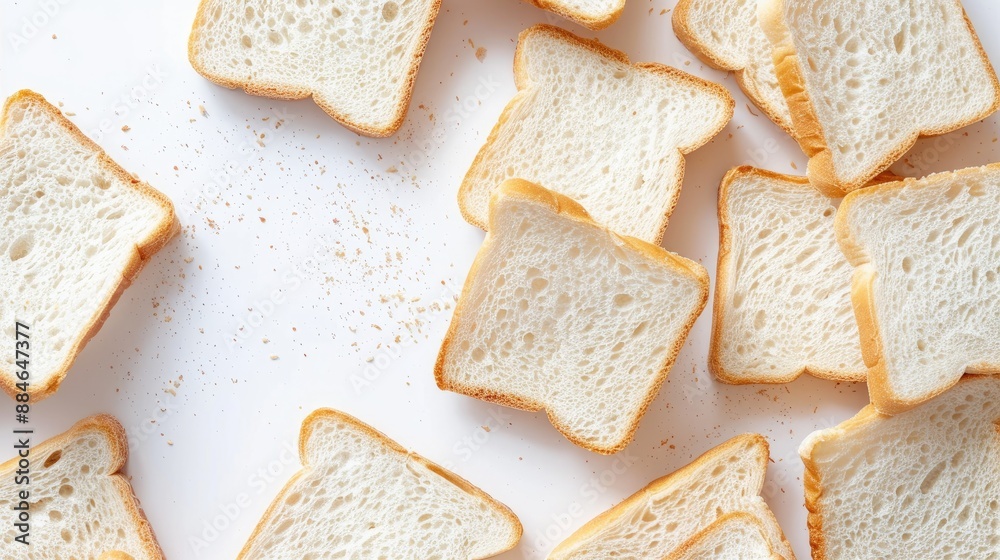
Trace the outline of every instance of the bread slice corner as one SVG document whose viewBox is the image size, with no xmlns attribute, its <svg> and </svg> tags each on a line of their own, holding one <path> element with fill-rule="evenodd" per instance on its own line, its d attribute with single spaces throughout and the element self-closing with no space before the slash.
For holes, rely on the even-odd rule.
<svg viewBox="0 0 1000 560">
<path fill-rule="evenodd" d="M 6 100 L 0 120 L 0 180 L 7 188 L 0 192 L 0 202 L 8 209 L 8 225 L 0 233 L 0 251 L 12 264 L 0 270 L 0 284 L 8 293 L 9 303 L 0 312 L 6 325 L 2 338 L 14 347 L 14 321 L 23 321 L 31 330 L 25 331 L 32 346 L 28 392 L 34 402 L 54 394 L 84 345 L 99 331 L 119 297 L 151 257 L 181 230 L 171 202 L 165 195 L 129 174 L 42 96 L 30 90 L 20 90 Z M 13 397 L 19 391 L 14 353 L 0 361 L 0 387 Z M 91 283 L 71 285 L 52 263 L 59 262 L 66 268 L 81 269 L 107 258 L 110 268 L 77 272 Z M 48 217 L 61 217 L 61 227 L 40 231 Z M 73 320 L 60 316 L 54 324 L 48 322 L 50 311 L 70 312 Z M 48 330 L 44 339 L 31 338 L 32 333 Z"/>
<path fill-rule="evenodd" d="M 345 557 L 366 557 L 374 555 L 387 558 L 420 560 L 431 557 L 477 560 L 491 557 L 515 547 L 523 532 L 519 519 L 505 506 L 463 478 L 406 449 L 372 427 L 341 411 L 325 408 L 314 410 L 303 422 L 298 443 L 303 469 L 294 475 L 270 505 L 237 558 L 241 560 L 263 559 L 280 560 L 332 554 Z M 330 500 L 336 501 L 340 507 L 329 509 Z"/>
<path fill-rule="evenodd" d="M 708 301 L 709 279 L 703 266 L 647 242 L 615 233 L 595 222 L 581 205 L 565 196 L 518 178 L 504 181 L 491 197 L 488 234 L 471 268 L 435 366 L 435 377 L 439 388 L 527 411 L 545 410 L 553 426 L 575 444 L 598 453 L 609 454 L 622 450 L 632 439 L 640 421 L 673 364 L 690 329 Z M 609 379 L 607 370 L 626 366 L 614 362 L 632 363 L 627 379 Z M 578 347 L 584 339 L 609 336 L 608 344 L 588 350 Z M 523 369 L 534 359 L 542 367 L 530 375 Z M 606 382 L 619 388 L 613 391 L 602 388 Z M 631 282 L 623 283 L 622 277 L 635 275 Z M 493 323 L 497 332 L 483 330 Z M 590 330 L 603 321 L 599 332 Z"/>
<path fill-rule="evenodd" d="M 619 504 L 592 519 L 556 547 L 548 556 L 548 560 L 598 560 L 614 556 L 625 558 L 667 558 L 683 549 L 688 542 L 727 514 L 741 512 L 751 514 L 760 521 L 770 547 L 787 560 L 795 559 L 790 546 L 774 516 L 760 495 L 769 461 L 769 444 L 764 436 L 749 433 L 734 437 L 701 455 L 691 463 L 666 476 L 652 482 Z"/>
<path fill-rule="evenodd" d="M 734 512 L 722 516 L 715 522 L 694 536 L 679 549 L 669 556 L 666 560 L 790 560 L 782 557 L 768 540 L 766 526 L 757 516 L 746 512 Z"/>
<path fill-rule="evenodd" d="M 570 0 L 527 0 L 531 4 L 592 30 L 603 30 L 619 19 L 625 7 L 625 0 L 591 0 L 582 2 Z"/>
<path fill-rule="evenodd" d="M 675 34 L 683 45 L 705 63 L 715 69 L 734 72 L 739 86 L 756 105 L 777 125 L 791 135 L 795 133 L 788 107 L 777 80 L 770 44 L 757 22 L 757 7 L 755 2 L 736 0 L 680 0 L 674 9 L 672 17 L 672 26 Z"/>
<path fill-rule="evenodd" d="M 30 539 L 34 560 L 58 560 L 66 558 L 94 558 L 146 560 L 163 560 L 163 553 L 127 479 L 121 472 L 128 458 L 128 445 L 125 430 L 112 415 L 101 414 L 82 419 L 67 431 L 31 448 L 32 463 L 29 507 L 33 518 L 47 520 L 31 524 Z M 14 481 L 20 458 L 15 457 L 0 465 L 0 507 L 8 511 L 19 502 Z M 23 557 L 22 545 L 6 539 L 0 546 L 0 557 Z"/>
</svg>

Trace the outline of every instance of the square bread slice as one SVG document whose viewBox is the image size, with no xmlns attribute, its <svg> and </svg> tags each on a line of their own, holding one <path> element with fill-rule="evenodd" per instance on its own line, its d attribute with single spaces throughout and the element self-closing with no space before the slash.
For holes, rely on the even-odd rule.
<svg viewBox="0 0 1000 560">
<path fill-rule="evenodd" d="M 706 304 L 709 287 L 707 272 L 700 265 L 639 240 L 618 235 L 594 222 L 581 206 L 569 198 L 521 180 L 509 180 L 492 197 L 489 232 L 471 268 L 434 370 L 440 388 L 523 410 L 545 410 L 555 428 L 575 444 L 599 453 L 616 453 L 631 441 L 639 421 L 669 372 L 692 325 Z"/>
<path fill-rule="evenodd" d="M 215 83 L 232 89 L 241 88 L 249 94 L 278 99 L 301 99 L 312 96 L 317 105 L 342 125 L 361 134 L 378 137 L 390 136 L 401 126 L 407 110 L 418 70 L 441 0 L 347 0 L 335 3 L 326 1 L 226 0 L 202 0 L 189 38 L 188 57 L 196 72 Z"/>
<path fill-rule="evenodd" d="M 669 475 L 656 480 L 618 505 L 594 518 L 558 546 L 548 555 L 548 560 L 605 560 L 609 558 L 659 559 L 667 558 L 683 549 L 690 540 L 728 514 L 739 512 L 749 513 L 761 522 L 770 549 L 786 560 L 795 559 L 791 549 L 771 511 L 760 496 L 769 460 L 769 444 L 763 436 L 756 434 L 745 434 L 731 439 L 706 453 L 690 464 Z"/>
<path fill-rule="evenodd" d="M 97 333 L 118 298 L 147 261 L 180 230 L 168 197 L 129 175 L 43 97 L 25 89 L 7 99 L 0 122 L 0 204 L 3 226 L 0 230 L 0 289 L 4 300 L 0 307 L 0 343 L 7 348 L 15 348 L 15 321 L 26 324 L 29 346 L 29 392 L 32 402 L 46 398 L 56 390 L 86 342 Z M 12 350 L 0 357 L 0 385 L 9 395 L 16 395 L 21 368 L 15 362 L 19 359 Z"/>
<path fill-rule="evenodd" d="M 837 199 L 829 198 L 810 186 L 807 179 L 742 166 L 728 172 L 719 190 L 720 245 L 709 366 L 720 380 L 730 383 L 787 383 L 806 372 L 818 377 L 840 381 L 865 381 L 867 371 L 861 355 L 860 337 L 851 302 L 851 266 L 838 245 L 834 227 Z"/>
<path fill-rule="evenodd" d="M 795 134 L 790 113 L 776 76 L 771 44 L 757 22 L 757 0 L 680 0 L 673 11 L 672 22 L 674 31 L 680 41 L 703 62 L 716 69 L 733 72 L 741 89 L 769 118 L 790 134 Z"/>
<path fill-rule="evenodd" d="M 982 119 L 1000 108 L 1000 83 L 959 0 L 833 2 L 826 0 L 760 0 L 758 19 L 772 45 L 778 79 L 790 109 L 796 138 L 809 159 L 808 175 L 812 183 L 834 197 L 865 186 L 871 179 L 891 165 L 913 146 L 918 137 L 947 133 Z"/>
<path fill-rule="evenodd" d="M 691 539 L 665 560 L 785 560 L 773 548 L 767 536 L 766 525 L 754 515 L 743 512 L 736 512 L 725 515 Z"/>
<path fill-rule="evenodd" d="M 1000 374 L 1000 163 L 991 165 L 884 184 L 856 191 L 845 198 L 836 216 L 835 228 L 841 248 L 855 269 L 852 281 L 852 299 L 861 337 L 862 351 L 868 369 L 870 401 L 884 414 L 899 413 L 949 389 L 966 373 Z"/>
<path fill-rule="evenodd" d="M 853 418 L 836 427 L 811 434 L 802 444 L 799 452 L 805 466 L 804 480 L 808 522 L 813 558 L 824 560 L 855 560 L 859 558 L 912 559 L 983 559 L 1000 557 L 1000 439 L 997 432 L 1000 424 L 1000 378 L 968 376 L 952 389 L 908 412 L 893 416 L 882 415 L 869 405 Z"/>
<path fill-rule="evenodd" d="M 625 5 L 625 0 L 526 0 L 540 8 L 544 9 L 592 30 L 599 30 L 608 27 L 620 17 Z"/>
<path fill-rule="evenodd" d="M 490 195 L 504 180 L 518 178 L 541 184 L 580 203 L 600 222 L 616 232 L 658 244 L 679 196 L 683 177 L 684 155 L 706 143 L 724 127 L 733 115 L 734 101 L 725 88 L 656 63 L 631 64 L 626 56 L 595 41 L 586 41 L 558 28 L 540 25 L 521 32 L 515 54 L 514 71 L 518 92 L 508 105 L 464 178 L 458 197 L 463 216 L 472 224 L 487 229 Z"/>
<path fill-rule="evenodd" d="M 302 424 L 299 446 L 303 469 L 294 475 L 273 501 L 239 555 L 239 560 L 275 560 L 311 558 L 380 558 L 398 560 L 425 560 L 430 558 L 472 560 L 492 557 L 514 547 L 522 535 L 522 525 L 510 510 L 467 481 L 395 443 L 380 432 L 349 415 L 330 409 L 317 409 Z"/>
<path fill-rule="evenodd" d="M 65 433 L 39 444 L 32 445 L 30 451 L 30 485 L 15 485 L 15 477 L 20 457 L 15 457 L 0 466 L 0 509 L 8 515 L 0 542 L 0 557 L 33 560 L 61 560 L 80 558 L 151 560 L 165 558 L 127 479 L 120 472 L 127 460 L 128 450 L 125 429 L 110 415 L 98 415 L 81 420 Z M 15 541 L 14 508 L 22 505 L 18 491 L 30 491 L 27 503 L 30 514 L 29 547 Z"/>
</svg>

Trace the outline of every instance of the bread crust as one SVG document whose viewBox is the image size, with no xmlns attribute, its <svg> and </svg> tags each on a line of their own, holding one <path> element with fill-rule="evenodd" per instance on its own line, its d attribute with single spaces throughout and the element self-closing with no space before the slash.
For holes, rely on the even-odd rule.
<svg viewBox="0 0 1000 560">
<path fill-rule="evenodd" d="M 673 553 L 664 560 L 685 560 L 690 554 L 693 549 L 697 546 L 721 525 L 729 521 L 736 520 L 743 520 L 756 526 L 762 535 L 766 535 L 763 522 L 756 516 L 747 512 L 734 512 L 722 516 L 716 521 L 703 529 L 687 541 Z M 770 541 L 768 541 L 768 546 L 770 554 L 770 559 L 755 559 L 758 560 L 792 560 L 786 559 L 777 551 L 771 545 Z"/>
<path fill-rule="evenodd" d="M 732 266 L 731 252 L 733 240 L 730 225 L 730 216 L 728 208 L 728 196 L 730 184 L 740 177 L 754 175 L 801 186 L 805 189 L 812 188 L 807 178 L 781 174 L 748 166 L 740 166 L 729 171 L 723 179 L 719 190 L 718 207 L 720 238 L 720 245 L 717 268 L 716 293 L 713 304 L 712 331 L 708 359 L 709 368 L 721 382 L 730 384 L 787 383 L 793 381 L 805 373 L 821 379 L 845 382 L 864 382 L 867 378 L 867 371 L 856 372 L 827 370 L 806 364 L 794 371 L 778 376 L 744 376 L 726 369 L 722 364 L 720 342 L 723 326 L 723 319 L 726 315 L 727 290 Z"/>
<path fill-rule="evenodd" d="M 108 467 L 108 477 L 129 514 L 144 548 L 144 552 L 149 558 L 160 559 L 165 558 L 152 529 L 131 486 L 122 471 L 128 458 L 128 444 L 125 430 L 115 417 L 107 414 L 98 414 L 79 421 L 67 431 L 43 442 L 31 449 L 33 456 L 48 456 L 89 431 L 97 431 L 108 441 L 111 454 L 111 461 Z M 11 473 L 17 468 L 18 457 L 14 457 L 0 465 L 0 472 Z M 119 551 L 108 551 L 102 554 L 101 558 L 117 559 L 132 557 Z"/>
<path fill-rule="evenodd" d="M 527 411 L 545 410 L 551 424 L 565 437 L 578 446 L 602 454 L 618 453 L 630 443 L 641 419 L 658 392 L 674 363 L 690 330 L 707 303 L 710 282 L 706 270 L 696 263 L 673 254 L 660 247 L 635 238 L 617 234 L 596 223 L 581 205 L 568 197 L 521 179 L 506 180 L 491 196 L 494 201 L 501 195 L 534 202 L 546 206 L 558 215 L 601 229 L 618 241 L 650 259 L 696 280 L 701 287 L 700 302 L 681 331 L 681 335 L 671 349 L 664 365 L 651 385 L 650 390 L 639 407 L 638 413 L 621 440 L 610 446 L 593 445 L 575 436 L 570 428 L 547 410 L 545 404 L 516 396 L 508 393 L 489 391 L 476 387 L 463 385 L 450 378 L 445 371 L 445 357 L 449 352 L 473 283 L 493 242 L 489 232 L 470 269 L 451 322 L 439 352 L 434 371 L 436 383 L 440 389 L 455 392 L 489 402 Z M 494 204 L 491 200 L 490 222 L 495 220 Z"/>
<path fill-rule="evenodd" d="M 292 476 L 268 507 L 245 544 L 236 560 L 243 560 L 248 557 L 251 547 L 265 526 L 271 522 L 284 502 L 286 497 L 300 479 L 309 473 L 310 465 L 308 461 L 307 446 L 317 421 L 324 419 L 331 419 L 349 424 L 395 452 L 419 463 L 503 515 L 515 528 L 515 534 L 502 550 L 496 551 L 493 555 L 469 560 L 484 560 L 512 549 L 519 541 L 523 533 L 523 528 L 518 518 L 509 508 L 466 480 L 417 454 L 405 448 L 379 431 L 350 415 L 330 408 L 320 408 L 309 414 L 302 423 L 298 445 L 302 468 Z"/>
<path fill-rule="evenodd" d="M 994 103 L 989 109 L 972 118 L 936 128 L 923 129 L 903 139 L 893 151 L 869 169 L 865 176 L 853 181 L 842 180 L 837 174 L 834 166 L 831 149 L 826 140 L 826 136 L 815 110 L 790 31 L 784 21 L 785 0 L 760 0 L 758 16 L 759 24 L 772 43 L 776 72 L 781 89 L 789 106 L 794 130 L 793 136 L 809 159 L 807 173 L 811 183 L 830 197 L 839 197 L 866 186 L 871 179 L 887 169 L 913 147 L 918 138 L 943 134 L 954 131 L 979 121 L 1000 109 L 1000 82 L 960 0 L 953 0 L 962 14 L 982 62 L 992 78 L 994 94 Z"/>
<path fill-rule="evenodd" d="M 641 508 L 648 499 L 666 489 L 683 483 L 697 473 L 703 465 L 713 462 L 717 457 L 731 454 L 730 449 L 741 447 L 752 447 L 759 451 L 756 458 L 760 472 L 759 483 L 755 494 L 759 494 L 763 486 L 769 459 L 769 443 L 765 437 L 758 434 L 748 433 L 734 437 L 704 453 L 693 461 L 670 474 L 654 480 L 638 491 L 613 507 L 590 520 L 550 552 L 547 560 L 563 560 L 581 544 L 595 536 L 602 530 L 622 518 L 628 517 L 636 508 Z M 790 550 L 790 546 L 782 534 L 783 544 Z"/>
<path fill-rule="evenodd" d="M 525 0 L 539 8 L 553 13 L 587 28 L 593 30 L 602 30 L 614 23 L 619 19 L 623 11 L 625 4 L 625 0 L 618 0 L 615 7 L 610 11 L 600 17 L 591 17 L 578 11 L 567 8 L 561 0 Z"/>
<path fill-rule="evenodd" d="M 26 89 L 19 91 L 7 99 L 0 117 L 0 143 L 6 134 L 12 107 L 20 104 L 33 105 L 45 111 L 70 136 L 84 148 L 92 152 L 103 169 L 109 172 L 142 195 L 156 203 L 164 211 L 164 217 L 148 237 L 137 242 L 129 261 L 121 272 L 119 284 L 105 298 L 91 322 L 78 336 L 72 344 L 65 359 L 45 384 L 30 383 L 28 393 L 33 402 L 41 401 L 55 392 L 67 374 L 73 363 L 88 341 L 95 336 L 109 316 L 112 308 L 126 289 L 153 255 L 165 246 L 181 229 L 169 198 L 146 183 L 135 178 L 108 156 L 103 149 L 80 131 L 72 122 L 65 118 L 60 110 L 49 103 L 38 93 Z M 11 398 L 21 392 L 16 386 L 18 381 L 14 372 L 0 364 L 0 386 Z"/>
<path fill-rule="evenodd" d="M 692 4 L 695 0 L 680 0 L 673 11 L 672 20 L 672 26 L 675 34 L 683 45 L 704 63 L 715 69 L 734 73 L 739 87 L 766 116 L 792 137 L 796 136 L 793 124 L 782 115 L 782 110 L 768 103 L 766 97 L 762 95 L 756 85 L 748 76 L 747 69 L 721 57 L 707 44 L 701 41 L 694 32 L 690 24 L 690 12 Z"/>
<path fill-rule="evenodd" d="M 241 89 L 248 94 L 268 98 L 282 100 L 299 100 L 312 97 L 314 102 L 333 119 L 347 128 L 359 134 L 372 137 L 389 137 L 401 127 L 408 110 L 417 74 L 435 21 L 440 8 L 441 0 L 431 0 L 431 8 L 420 37 L 406 76 L 402 83 L 403 93 L 392 120 L 387 126 L 380 127 L 352 121 L 345 115 L 337 110 L 333 101 L 324 98 L 307 88 L 298 88 L 277 82 L 265 81 L 257 82 L 233 80 L 209 72 L 201 62 L 199 49 L 197 44 L 199 34 L 208 17 L 209 4 L 214 0 L 201 0 L 193 23 L 188 42 L 188 59 L 195 71 L 213 83 L 231 89 Z"/>
<path fill-rule="evenodd" d="M 517 109 L 523 105 L 531 103 L 532 95 L 535 86 L 528 74 L 524 51 L 525 42 L 532 34 L 546 34 L 584 47 L 599 55 L 667 79 L 680 80 L 728 101 L 728 111 L 711 133 L 678 150 L 682 156 L 672 185 L 677 185 L 676 191 L 667 206 L 656 235 L 650 242 L 657 245 L 661 242 L 671 215 L 679 198 L 685 170 L 685 155 L 704 145 L 713 138 L 728 124 L 734 113 L 735 101 L 723 86 L 695 77 L 677 69 L 658 63 L 632 63 L 625 53 L 610 48 L 595 40 L 584 39 L 560 28 L 540 23 L 523 31 L 519 35 L 514 58 L 514 73 L 517 92 L 503 110 L 482 148 L 480 149 L 465 175 L 459 189 L 458 200 L 460 211 L 467 222 L 486 231 L 489 227 L 475 213 L 467 202 L 476 182 L 473 177 L 475 171 L 483 166 L 487 149 L 500 140 L 503 127 Z"/>
<path fill-rule="evenodd" d="M 1000 162 L 986 166 L 969 168 L 957 171 L 935 174 L 921 179 L 909 178 L 883 183 L 850 193 L 844 199 L 835 216 L 835 232 L 841 248 L 850 263 L 855 269 L 852 279 L 851 297 L 861 338 L 862 354 L 868 369 L 868 385 L 871 402 L 882 414 L 892 415 L 904 412 L 945 392 L 959 382 L 963 373 L 978 374 L 1000 374 L 1000 364 L 968 364 L 963 371 L 954 376 L 954 380 L 917 399 L 902 398 L 893 392 L 889 380 L 889 374 L 884 358 L 881 330 L 877 320 L 874 287 L 877 274 L 865 250 L 852 234 L 849 215 L 858 198 L 888 190 L 906 188 L 935 188 L 936 186 L 924 180 L 941 175 L 949 175 L 957 178 L 976 175 L 988 170 L 1000 170 Z"/>
</svg>

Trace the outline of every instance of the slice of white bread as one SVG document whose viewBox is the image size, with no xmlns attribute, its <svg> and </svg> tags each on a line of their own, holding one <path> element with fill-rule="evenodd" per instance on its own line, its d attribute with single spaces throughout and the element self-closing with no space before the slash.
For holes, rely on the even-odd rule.
<svg viewBox="0 0 1000 560">
<path fill-rule="evenodd" d="M 146 262 L 180 230 L 169 198 L 128 174 L 41 96 L 25 89 L 7 99 L 0 122 L 0 204 L 3 226 L 0 230 L 0 290 L 4 303 L 0 308 L 0 344 L 11 349 L 0 357 L 0 387 L 13 396 L 17 391 L 20 357 L 15 355 L 16 320 L 30 327 L 18 341 L 29 342 L 29 393 L 34 403 L 55 391 L 86 342 L 97 333 L 117 299 Z"/>
<path fill-rule="evenodd" d="M 491 193 L 506 179 L 517 178 L 535 182 L 578 201 L 601 223 L 619 233 L 659 244 L 680 192 L 686 154 L 707 142 L 725 126 L 733 114 L 734 100 L 724 88 L 663 65 L 651 63 L 630 64 L 626 56 L 595 41 L 586 41 L 558 28 L 540 25 L 521 32 L 515 54 L 514 71 L 518 92 L 508 104 L 464 178 L 459 194 L 459 205 L 467 221 L 486 230 Z"/>
<path fill-rule="evenodd" d="M 604 29 L 616 21 L 620 17 L 625 5 L 625 0 L 526 0 L 538 7 L 549 11 L 585 27 L 594 30 Z"/>
<path fill-rule="evenodd" d="M 875 186 L 852 193 L 843 200 L 836 216 L 835 228 L 841 248 L 855 269 L 852 282 L 852 299 L 861 337 L 862 351 L 868 372 L 871 402 L 884 414 L 899 413 L 951 388 L 965 373 L 1000 374 L 1000 163 Z"/>
<path fill-rule="evenodd" d="M 672 19 L 673 29 L 679 40 L 702 61 L 716 69 L 734 72 L 739 85 L 749 98 L 773 121 L 790 134 L 794 134 L 790 113 L 776 76 L 771 44 L 757 22 L 757 0 L 680 0 L 674 9 Z"/>
<path fill-rule="evenodd" d="M 837 200 L 829 198 L 810 186 L 807 179 L 742 166 L 730 171 L 721 182 L 719 196 L 720 246 L 709 359 L 710 368 L 720 380 L 730 383 L 787 383 L 806 372 L 818 377 L 841 381 L 865 381 L 867 371 L 862 358 L 858 329 L 851 303 L 851 266 L 839 248 L 834 227 Z"/>
<path fill-rule="evenodd" d="M 706 453 L 690 464 L 669 475 L 656 480 L 618 505 L 594 518 L 552 551 L 548 560 L 604 560 L 608 558 L 664 559 L 683 548 L 688 541 L 728 514 L 736 512 L 750 513 L 761 521 L 770 548 L 787 560 L 793 560 L 794 556 L 773 514 L 760 496 L 769 460 L 769 444 L 762 435 L 745 434 L 731 439 Z"/>
<path fill-rule="evenodd" d="M 116 419 L 108 415 L 98 415 L 81 420 L 65 433 L 41 443 L 32 445 L 28 458 L 30 462 L 30 485 L 15 485 L 15 475 L 20 457 L 15 457 L 0 466 L 0 509 L 10 517 L 5 521 L 0 542 L 0 558 L 19 558 L 28 560 L 115 559 L 151 560 L 165 558 L 128 482 L 120 472 L 129 456 L 125 430 Z M 22 499 L 17 493 L 23 490 L 29 490 L 28 504 L 30 519 L 29 547 L 14 541 L 17 532 L 12 522 Z"/>
<path fill-rule="evenodd" d="M 294 475 L 271 504 L 238 557 L 242 559 L 276 560 L 310 558 L 380 558 L 424 560 L 430 558 L 465 560 L 488 558 L 514 547 L 523 532 L 520 522 L 509 509 L 456 475 L 403 448 L 373 428 L 348 415 L 331 409 L 318 409 L 303 421 L 299 444 L 303 469 Z"/>
<path fill-rule="evenodd" d="M 630 443 L 639 421 L 667 375 L 689 331 L 708 300 L 709 280 L 704 267 L 645 242 L 619 235 L 595 223 L 580 205 L 568 198 L 523 180 L 508 180 L 492 197 L 489 232 L 472 265 L 434 370 L 439 388 L 526 410 L 546 410 L 553 425 L 573 443 L 600 453 L 615 453 Z"/>
<path fill-rule="evenodd" d="M 799 452 L 805 465 L 804 485 L 813 558 L 820 560 L 854 560 L 858 558 L 935 559 L 983 559 L 1000 557 L 1000 442 L 997 431 L 1000 420 L 1000 378 L 968 376 L 951 390 L 908 412 L 893 416 L 883 416 L 870 405 L 851 419 L 833 428 L 813 433 L 802 444 Z"/>
<path fill-rule="evenodd" d="M 760 0 L 758 21 L 771 41 L 778 79 L 790 109 L 796 138 L 809 159 L 808 176 L 814 185 L 834 197 L 862 187 L 911 148 L 919 136 L 947 133 L 975 122 L 1000 109 L 1000 83 L 959 0 L 835 2 L 827 0 Z"/>
<path fill-rule="evenodd" d="M 370 2 L 364 0 L 287 2 L 270 0 L 202 0 L 189 39 L 188 58 L 198 73 L 215 83 L 230 88 L 241 88 L 250 94 L 279 99 L 302 99 L 310 96 L 328 114 L 343 125 L 361 134 L 378 137 L 391 135 L 402 125 L 418 70 L 441 0 L 393 0 Z"/>
<path fill-rule="evenodd" d="M 767 537 L 766 525 L 754 515 L 743 512 L 736 512 L 725 515 L 691 539 L 665 560 L 785 560 L 775 551 Z"/>
</svg>

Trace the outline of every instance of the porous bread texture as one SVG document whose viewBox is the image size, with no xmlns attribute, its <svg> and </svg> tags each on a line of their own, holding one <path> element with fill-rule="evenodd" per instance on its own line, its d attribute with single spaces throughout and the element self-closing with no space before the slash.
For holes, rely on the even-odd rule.
<svg viewBox="0 0 1000 560">
<path fill-rule="evenodd" d="M 119 473 L 127 460 L 128 450 L 125 429 L 110 415 L 98 415 L 81 420 L 68 431 L 31 448 L 30 487 L 14 485 L 19 456 L 0 465 L 0 509 L 14 518 L 12 508 L 20 504 L 19 490 L 29 489 L 30 526 L 29 547 L 14 541 L 17 534 L 12 521 L 4 523 L 3 537 L 0 541 L 0 557 L 30 560 L 63 560 L 71 558 L 113 560 L 129 558 L 136 560 L 164 559 L 163 554 L 126 478 Z"/>
<path fill-rule="evenodd" d="M 672 474 L 656 480 L 618 505 L 593 519 L 559 545 L 548 555 L 548 560 L 604 560 L 608 558 L 665 558 L 681 549 L 691 539 L 725 515 L 736 512 L 749 513 L 760 520 L 770 547 L 786 560 L 795 560 L 792 551 L 771 511 L 760 496 L 769 459 L 768 441 L 759 434 L 745 434 L 728 440 Z"/>
<path fill-rule="evenodd" d="M 841 249 L 855 268 L 852 281 L 852 300 L 860 332 L 864 359 L 869 369 L 869 390 L 872 403 L 884 414 L 900 413 L 949 389 L 966 373 L 1000 374 L 1000 163 L 993 165 L 882 184 L 847 195 L 836 215 L 836 232 Z"/>
<path fill-rule="evenodd" d="M 441 0 L 348 0 L 340 3 L 329 0 L 254 0 L 250 2 L 231 0 L 202 0 L 189 39 L 188 58 L 197 72 L 214 83 L 230 88 L 241 88 L 249 94 L 281 99 L 300 99 L 312 96 L 315 103 L 341 124 L 361 134 L 379 137 L 391 135 L 402 125 L 418 70 Z"/>
<path fill-rule="evenodd" d="M 672 19 L 673 29 L 679 40 L 702 61 L 716 69 L 734 72 L 739 86 L 754 103 L 773 121 L 790 134 L 794 134 L 790 113 L 776 76 L 771 44 L 757 22 L 757 0 L 680 0 L 674 9 Z"/>
<path fill-rule="evenodd" d="M 595 223 L 581 206 L 566 197 L 522 180 L 509 180 L 494 195 L 490 213 L 490 230 L 474 261 L 437 360 L 435 375 L 440 388 L 520 409 L 546 411 L 552 424 L 573 443 L 605 455 L 623 449 L 631 440 L 639 421 L 668 373 L 691 327 L 707 302 L 709 283 L 707 273 L 700 265 L 639 240 L 618 235 Z"/>
<path fill-rule="evenodd" d="M 625 0 L 526 0 L 532 4 L 593 30 L 599 30 L 608 27 L 620 17 L 625 5 Z"/>
<path fill-rule="evenodd" d="M 691 539 L 665 560 L 785 560 L 773 550 L 767 538 L 765 527 L 759 519 L 751 514 L 740 512 L 723 515 L 718 520 Z"/>
<path fill-rule="evenodd" d="M 724 127 L 733 114 L 734 101 L 724 88 L 663 65 L 651 63 L 630 64 L 627 57 L 594 41 L 587 41 L 552 26 L 539 25 L 521 32 L 513 64 L 518 92 L 509 103 L 465 176 L 459 192 L 459 204 L 466 221 L 487 230 L 490 195 L 506 179 L 519 178 L 540 184 L 581 203 L 596 220 L 616 232 L 658 244 L 681 190 L 685 155 L 707 142 Z"/>
<path fill-rule="evenodd" d="M 1000 414 L 1000 378 L 968 376 L 954 388 L 908 412 L 893 416 L 881 415 L 871 404 L 851 419 L 834 428 L 813 433 L 803 443 L 799 451 L 805 466 L 804 484 L 811 546 L 815 560 L 853 560 L 860 558 L 1000 559 L 1000 439 L 996 436 Z"/>
<path fill-rule="evenodd" d="M 29 393 L 33 403 L 52 394 L 57 388 L 86 342 L 97 333 L 116 301 L 142 267 L 179 229 L 170 200 L 164 195 L 129 175 L 40 95 L 24 89 L 7 99 L 0 122 L 0 207 L 2 211 L 0 233 L 0 290 L 4 303 L 0 305 L 0 339 L 7 348 L 15 348 L 15 321 L 25 322 L 29 345 Z M 0 386 L 12 396 L 18 392 L 17 357 L 12 349 L 0 357 Z"/>
<path fill-rule="evenodd" d="M 730 383 L 787 383 L 806 372 L 818 377 L 840 381 L 865 381 L 867 371 L 861 355 L 860 337 L 851 302 L 851 276 L 853 269 L 838 245 L 834 227 L 837 199 L 831 199 L 810 186 L 806 178 L 782 175 L 749 167 L 732 169 L 721 182 L 719 196 L 720 244 L 709 364 L 718 379 Z"/>
<path fill-rule="evenodd" d="M 834 197 L 858 189 L 901 157 L 920 136 L 944 134 L 982 119 L 1000 108 L 1000 83 L 959 0 L 879 0 L 845 3 L 838 0 L 760 0 L 758 21 L 774 47 L 773 54 L 779 83 L 789 106 L 797 140 L 809 159 L 808 175 L 812 183 Z"/>
<path fill-rule="evenodd" d="M 520 522 L 509 509 L 456 475 L 407 450 L 374 429 L 347 414 L 330 409 L 318 409 L 303 422 L 299 445 L 303 468 L 285 486 L 268 509 L 239 555 L 239 560 L 260 559 L 342 558 L 347 559 L 385 558 L 423 560 L 431 558 L 470 560 L 492 557 L 514 547 L 523 532 Z"/>
</svg>

